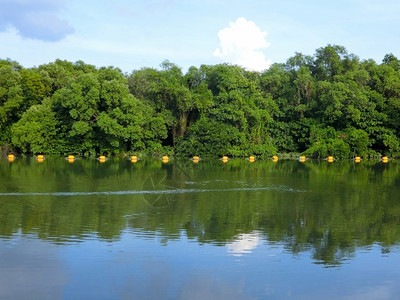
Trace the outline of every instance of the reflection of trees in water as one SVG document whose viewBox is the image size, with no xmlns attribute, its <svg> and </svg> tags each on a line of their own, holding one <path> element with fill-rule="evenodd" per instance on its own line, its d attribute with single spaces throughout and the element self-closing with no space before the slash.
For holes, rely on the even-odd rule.
<svg viewBox="0 0 400 300">
<path fill-rule="evenodd" d="M 167 191 L 173 188 L 167 185 L 167 174 L 160 172 L 158 173 L 154 173 L 149 175 L 144 181 L 142 188 L 142 190 L 146 192 L 143 196 L 144 201 L 150 206 L 155 207 L 165 207 L 170 205 L 173 201 L 173 197 L 170 196 L 172 195 L 167 193 Z"/>
<path fill-rule="evenodd" d="M 260 192 L 248 191 L 237 191 L 212 193 L 160 194 L 169 196 L 158 198 L 159 194 L 64 197 L 41 197 L 37 196 L 8 199 L 0 196 L 0 236 L 6 238 L 17 232 L 37 234 L 39 238 L 62 242 L 80 241 L 94 236 L 109 240 L 118 239 L 122 231 L 128 228 L 136 232 L 144 232 L 162 237 L 164 242 L 178 238 L 183 231 L 188 238 L 203 243 L 212 243 L 216 245 L 226 245 L 257 231 L 257 238 L 284 245 L 293 254 L 311 250 L 314 260 L 326 264 L 336 264 L 353 255 L 356 248 L 379 243 L 385 252 L 400 242 L 400 205 L 398 201 L 400 170 L 400 164 L 387 165 L 366 163 L 355 166 L 352 162 L 342 162 L 331 165 L 325 162 L 301 164 L 295 161 L 290 161 L 273 164 L 268 161 L 258 161 L 250 166 L 242 161 L 231 161 L 227 164 L 203 161 L 197 165 L 189 163 L 162 165 L 160 161 L 149 165 L 132 165 L 123 161 L 107 163 L 103 165 L 85 162 L 76 164 L 73 169 L 63 169 L 49 159 L 50 164 L 30 167 L 16 164 L 11 166 L 0 164 L 0 174 L 8 180 L 1 182 L 2 191 L 42 191 L 50 188 L 70 190 L 77 186 L 106 191 L 113 188 L 150 191 L 174 189 L 197 188 L 217 189 L 230 184 L 256 186 L 282 183 L 282 177 L 295 189 L 307 191 L 301 193 L 273 190 Z M 99 177 L 89 176 L 94 172 L 100 173 Z"/>
<path fill-rule="evenodd" d="M 190 181 L 190 174 L 187 173 L 184 168 L 181 167 L 179 161 L 173 165 L 165 165 L 162 170 L 156 171 L 150 174 L 144 179 L 142 187 L 144 201 L 151 207 L 159 208 L 163 208 L 168 206 L 172 204 L 176 199 L 176 195 L 174 194 L 174 190 L 184 189 L 187 188 L 187 182 Z"/>
</svg>

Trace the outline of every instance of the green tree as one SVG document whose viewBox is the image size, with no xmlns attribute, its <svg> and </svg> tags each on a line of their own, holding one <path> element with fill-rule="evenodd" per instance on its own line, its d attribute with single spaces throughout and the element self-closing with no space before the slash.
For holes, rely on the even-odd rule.
<svg viewBox="0 0 400 300">
<path fill-rule="evenodd" d="M 63 143 L 62 147 L 66 147 L 67 151 L 80 153 L 94 149 L 94 141 L 95 137 L 94 126 L 97 120 L 99 114 L 98 105 L 100 98 L 100 85 L 94 73 L 87 73 L 79 76 L 72 80 L 66 87 L 59 90 L 53 95 L 53 108 L 56 113 L 56 117 L 60 123 L 59 134 Z"/>
<path fill-rule="evenodd" d="M 391 53 L 385 55 L 382 61 L 385 65 L 387 65 L 391 67 L 395 70 L 397 71 L 400 70 L 400 60 L 395 56 Z"/>
<path fill-rule="evenodd" d="M 22 115 L 21 119 L 12 126 L 12 142 L 15 147 L 19 148 L 22 152 L 29 153 L 57 153 L 56 148 L 57 139 L 56 134 L 57 121 L 54 113 L 51 108 L 51 104 L 48 98 L 41 104 L 32 106 Z"/>
<path fill-rule="evenodd" d="M 174 146 L 178 139 L 183 138 L 189 126 L 198 116 L 201 111 L 209 108 L 212 104 L 212 96 L 205 84 L 201 82 L 199 71 L 195 68 L 191 68 L 186 76 L 183 75 L 181 69 L 177 66 L 167 61 L 161 64 L 162 70 L 158 71 L 153 69 L 143 69 L 132 73 L 129 79 L 129 84 L 132 94 L 139 99 L 153 106 L 157 113 L 161 114 L 165 120 L 169 130 L 169 139 Z"/>
<path fill-rule="evenodd" d="M 1 143 L 10 142 L 11 138 L 11 128 L 12 124 L 18 121 L 23 112 L 24 102 L 23 92 L 20 72 L 21 66 L 15 62 L 8 60 L 0 60 L 0 139 Z"/>
<path fill-rule="evenodd" d="M 41 104 L 45 98 L 50 97 L 51 88 L 47 84 L 46 80 L 43 76 L 37 69 L 31 68 L 33 69 L 21 69 L 21 79 L 24 101 L 25 110 L 34 105 Z"/>
<path fill-rule="evenodd" d="M 216 66 L 202 66 L 201 72 L 205 74 L 205 82 L 213 95 L 213 106 L 208 110 L 200 112 L 200 120 L 189 127 L 189 133 L 182 142 L 181 148 L 180 146 L 177 151 L 187 155 L 194 154 L 188 151 L 196 151 L 190 146 L 203 144 L 208 145 L 208 152 L 205 147 L 201 147 L 202 151 L 195 153 L 207 155 L 220 155 L 224 154 L 238 156 L 253 154 L 260 155 L 269 155 L 276 151 L 269 136 L 269 125 L 272 121 L 275 105 L 270 97 L 265 97 L 258 87 L 256 82 L 248 79 L 253 76 L 237 66 L 221 65 Z M 219 145 L 221 150 L 214 149 L 214 145 Z"/>
</svg>

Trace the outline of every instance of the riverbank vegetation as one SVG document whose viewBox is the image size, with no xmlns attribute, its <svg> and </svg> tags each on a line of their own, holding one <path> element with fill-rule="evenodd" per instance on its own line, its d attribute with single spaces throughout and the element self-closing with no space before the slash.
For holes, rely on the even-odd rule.
<svg viewBox="0 0 400 300">
<path fill-rule="evenodd" d="M 180 67 L 167 61 L 163 62 L 159 69 L 145 68 L 126 74 L 116 67 L 104 67 L 98 68 L 80 61 L 74 63 L 60 60 L 33 68 L 24 68 L 17 62 L 10 60 L 0 60 L 0 147 L 3 152 L 88 155 L 132 153 L 155 155 L 246 156 L 250 155 L 269 156 L 278 153 L 302 153 L 311 157 L 324 157 L 331 155 L 342 159 L 356 156 L 400 156 L 400 60 L 391 54 L 386 55 L 380 65 L 372 60 L 361 60 L 341 46 L 330 45 L 316 50 L 313 57 L 297 53 L 283 64 L 275 64 L 263 73 L 247 71 L 240 67 L 226 64 L 190 67 L 185 74 Z"/>
</svg>

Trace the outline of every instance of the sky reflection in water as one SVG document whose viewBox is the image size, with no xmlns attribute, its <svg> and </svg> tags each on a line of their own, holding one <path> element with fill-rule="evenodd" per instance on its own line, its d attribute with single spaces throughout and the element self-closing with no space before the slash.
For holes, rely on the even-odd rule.
<svg viewBox="0 0 400 300">
<path fill-rule="evenodd" d="M 148 165 L 142 168 L 118 161 L 103 166 L 83 160 L 72 168 L 61 161 L 48 159 L 47 166 L 21 163 L 13 165 L 0 163 L 0 299 L 23 299 L 27 297 L 45 299 L 319 299 L 397 299 L 400 295 L 399 278 L 400 246 L 399 165 L 333 165 L 312 163 L 305 165 L 291 160 L 276 166 L 266 161 L 251 165 L 240 162 L 229 166 L 212 163 L 200 165 Z M 156 184 L 154 190 L 147 188 L 149 175 Z"/>
</svg>

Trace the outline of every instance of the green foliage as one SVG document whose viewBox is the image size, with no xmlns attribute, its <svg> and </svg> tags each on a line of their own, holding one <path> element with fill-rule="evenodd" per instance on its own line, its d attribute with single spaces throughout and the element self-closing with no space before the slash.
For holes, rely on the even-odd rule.
<svg viewBox="0 0 400 300">
<path fill-rule="evenodd" d="M 325 128 L 313 127 L 311 130 L 310 136 L 311 136 L 310 140 L 312 143 L 311 147 L 304 151 L 303 154 L 310 157 L 320 158 L 324 158 L 328 156 L 333 156 L 337 158 L 350 158 L 352 154 L 350 146 L 345 140 L 345 136 L 343 134 L 336 132 L 335 128 L 329 127 Z"/>
<path fill-rule="evenodd" d="M 23 95 L 23 91 L 21 81 L 21 74 L 13 61 L 4 61 L 0 60 L 0 141 L 5 142 L 9 142 L 11 139 L 11 125 L 19 120 L 23 112 L 22 108 L 24 100 Z"/>
<path fill-rule="evenodd" d="M 194 154 L 211 156 L 224 155 L 241 156 L 254 155 L 269 155 L 274 154 L 276 150 L 269 135 L 269 127 L 272 122 L 276 107 L 271 98 L 267 96 L 265 97 L 257 86 L 254 81 L 249 81 L 247 72 L 236 66 L 218 65 L 213 67 L 202 67 L 207 86 L 214 96 L 213 106 L 208 111 L 201 111 L 201 118 L 189 128 L 188 135 L 181 141 L 182 145 L 178 145 L 177 153 L 188 155 Z"/>
<path fill-rule="evenodd" d="M 107 68 L 101 68 L 98 72 L 90 73 L 83 73 L 70 81 L 68 85 L 56 92 L 53 96 L 53 103 L 54 109 L 57 113 L 57 117 L 60 122 L 60 134 L 73 152 L 84 152 L 93 150 L 97 153 L 114 153 L 132 151 L 147 151 L 147 145 L 151 139 L 154 144 L 161 144 L 160 138 L 166 138 L 166 128 L 165 123 L 155 112 L 151 107 L 133 97 L 129 92 L 126 79 L 119 69 Z M 151 128 L 155 123 L 158 128 Z"/>
<path fill-rule="evenodd" d="M 317 142 L 304 152 L 303 154 L 310 157 L 319 158 L 324 158 L 329 156 L 333 156 L 337 158 L 347 158 L 351 157 L 350 146 L 344 141 L 340 139 L 327 139 L 329 140 L 324 140 Z"/>
<path fill-rule="evenodd" d="M 176 145 L 177 140 L 180 139 L 187 133 L 189 125 L 196 121 L 200 112 L 207 110 L 212 104 L 212 95 L 205 84 L 202 81 L 200 71 L 195 68 L 191 68 L 189 72 L 184 77 L 180 68 L 172 63 L 166 61 L 161 64 L 162 70 L 160 71 L 148 68 L 133 72 L 129 78 L 129 85 L 131 93 L 140 100 L 152 106 L 158 114 L 163 115 L 169 131 L 168 138 L 172 143 L 172 145 Z"/>
<path fill-rule="evenodd" d="M 56 138 L 56 129 L 57 121 L 54 113 L 51 109 L 50 101 L 45 101 L 43 104 L 31 106 L 22 116 L 20 120 L 12 126 L 12 142 L 15 147 L 19 148 L 22 152 L 35 154 L 40 153 L 51 153 L 54 148 L 55 150 Z"/>
<path fill-rule="evenodd" d="M 210 156 L 235 155 L 240 154 L 240 149 L 237 147 L 241 145 L 245 142 L 245 136 L 235 127 L 231 125 L 227 125 L 212 119 L 206 117 L 202 117 L 191 127 L 185 140 L 181 141 L 178 145 L 177 150 L 178 154 L 189 156 L 193 155 Z"/>
<path fill-rule="evenodd" d="M 368 133 L 361 129 L 358 129 L 350 127 L 344 131 L 344 134 L 345 140 L 350 147 L 350 149 L 353 154 L 353 156 L 367 156 L 368 154 L 368 147 L 371 143 L 370 139 L 369 138 Z"/>
<path fill-rule="evenodd" d="M 275 64 L 263 73 L 249 72 L 240 67 L 226 64 L 211 66 L 192 67 L 184 74 L 181 68 L 166 60 L 157 69 L 146 68 L 134 71 L 129 75 L 114 67 L 104 67 L 98 68 L 80 61 L 74 63 L 60 60 L 34 68 L 25 69 L 16 62 L 9 60 L 0 60 L 0 147 L 24 152 L 65 153 L 70 152 L 87 154 L 141 152 L 161 155 L 165 153 L 189 156 L 194 154 L 212 156 L 226 155 L 239 156 L 255 155 L 264 156 L 285 152 L 302 153 L 315 157 L 330 155 L 341 157 L 389 155 L 394 156 L 400 155 L 400 73 L 399 60 L 392 54 L 386 55 L 380 65 L 372 60 L 360 61 L 358 57 L 348 53 L 344 47 L 336 45 L 328 45 L 317 50 L 312 57 L 297 53 L 283 64 Z M 46 126 L 51 129 L 42 144 L 38 138 Z M 38 120 L 43 112 L 48 112 L 48 120 L 40 125 Z M 28 125 L 30 119 L 36 125 Z"/>
</svg>

